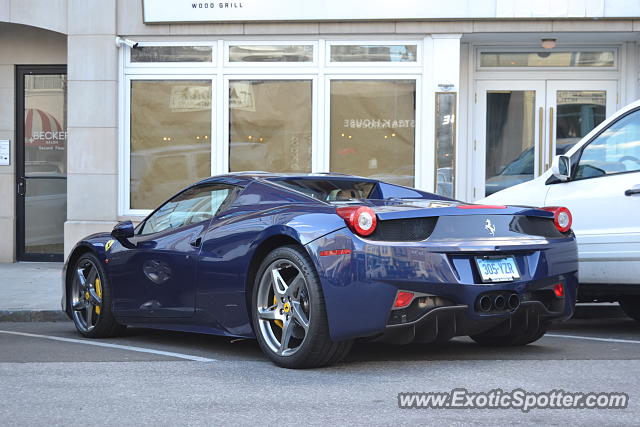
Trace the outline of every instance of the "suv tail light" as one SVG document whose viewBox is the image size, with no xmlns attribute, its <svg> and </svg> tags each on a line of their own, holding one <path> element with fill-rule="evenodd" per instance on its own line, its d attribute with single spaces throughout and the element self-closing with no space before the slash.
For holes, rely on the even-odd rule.
<svg viewBox="0 0 640 427">
<path fill-rule="evenodd" d="M 556 206 L 552 207 L 543 207 L 542 209 L 554 213 L 554 223 L 556 227 L 559 231 L 563 233 L 567 232 L 571 229 L 572 223 L 572 216 L 569 210 L 565 207 L 559 207 Z"/>
<path fill-rule="evenodd" d="M 336 208 L 336 213 L 345 220 L 346 224 L 352 231 L 361 236 L 367 236 L 371 234 L 375 231 L 377 224 L 377 220 L 375 212 L 370 207 L 364 206 L 349 206 L 345 207 L 340 207 Z"/>
</svg>

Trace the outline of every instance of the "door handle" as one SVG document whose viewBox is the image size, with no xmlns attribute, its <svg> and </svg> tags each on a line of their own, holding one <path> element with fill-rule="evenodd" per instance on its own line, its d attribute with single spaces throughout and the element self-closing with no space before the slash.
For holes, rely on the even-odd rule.
<svg viewBox="0 0 640 427">
<path fill-rule="evenodd" d="M 553 150 L 554 128 L 554 108 L 550 106 L 549 113 L 549 139 L 548 143 L 549 149 L 549 156 L 545 165 L 545 171 L 549 169 L 553 158 Z"/>
<path fill-rule="evenodd" d="M 544 153 L 543 149 L 544 131 L 544 111 L 543 107 L 539 107 L 539 127 L 538 134 L 539 132 L 538 154 L 539 154 L 538 159 L 538 176 L 543 174 L 543 163 Z"/>
<path fill-rule="evenodd" d="M 197 237 L 196 239 L 190 242 L 190 245 L 195 248 L 199 248 L 200 247 L 202 242 L 202 238 L 201 237 Z"/>
<path fill-rule="evenodd" d="M 19 178 L 17 181 L 17 195 L 20 196 L 25 196 L 25 179 L 23 178 Z"/>
<path fill-rule="evenodd" d="M 630 189 L 627 189 L 624 194 L 626 195 L 624 196 L 630 196 L 638 194 L 640 194 L 640 186 L 637 186 Z"/>
</svg>

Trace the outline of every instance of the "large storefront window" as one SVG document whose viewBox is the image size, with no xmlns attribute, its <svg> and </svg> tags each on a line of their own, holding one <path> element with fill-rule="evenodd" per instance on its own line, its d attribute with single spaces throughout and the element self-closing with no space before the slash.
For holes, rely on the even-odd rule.
<svg viewBox="0 0 640 427">
<path fill-rule="evenodd" d="M 331 171 L 375 178 L 402 185 L 414 186 L 415 155 L 415 113 L 416 85 L 415 80 L 331 80 L 330 87 L 331 128 L 330 133 L 330 161 Z"/>
<path fill-rule="evenodd" d="M 203 80 L 136 80 L 131 82 L 130 173 L 130 208 L 135 209 L 152 209 L 181 189 L 211 175 L 211 110 L 212 88 L 211 81 Z"/>
<path fill-rule="evenodd" d="M 416 130 L 417 123 L 433 120 L 432 105 L 419 117 L 422 97 L 416 92 L 426 80 L 422 39 L 352 41 L 348 40 L 300 39 L 279 39 L 247 39 L 195 41 L 143 41 L 135 48 L 125 47 L 123 70 L 125 81 L 122 104 L 125 119 L 122 125 L 123 155 L 120 165 L 124 172 L 119 178 L 119 216 L 141 215 L 156 207 L 184 187 L 209 176 L 245 171 L 260 171 L 282 173 L 310 173 L 335 172 L 364 176 L 408 186 L 430 188 L 438 178 L 428 172 L 434 155 L 427 154 Z M 437 168 L 448 176 L 439 185 L 451 190 L 453 183 L 453 156 L 447 157 L 445 151 L 455 151 L 455 135 L 443 128 L 441 150 L 444 156 Z"/>
<path fill-rule="evenodd" d="M 230 119 L 229 164 L 229 171 L 260 170 L 278 172 L 311 172 L 312 80 L 231 80 L 229 84 L 229 115 Z"/>
</svg>

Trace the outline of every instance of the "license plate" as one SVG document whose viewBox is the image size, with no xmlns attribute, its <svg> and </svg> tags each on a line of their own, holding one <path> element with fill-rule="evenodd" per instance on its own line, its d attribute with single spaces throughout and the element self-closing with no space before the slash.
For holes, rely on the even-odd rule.
<svg viewBox="0 0 640 427">
<path fill-rule="evenodd" d="M 514 256 L 506 256 L 502 257 L 479 257 L 475 259 L 483 282 L 502 282 L 515 280 L 520 278 Z"/>
</svg>

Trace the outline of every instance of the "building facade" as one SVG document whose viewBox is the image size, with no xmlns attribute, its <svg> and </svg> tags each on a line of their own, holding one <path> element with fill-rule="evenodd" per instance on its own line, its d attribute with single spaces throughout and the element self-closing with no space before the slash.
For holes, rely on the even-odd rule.
<svg viewBox="0 0 640 427">
<path fill-rule="evenodd" d="M 451 1 L 437 6 L 413 2 L 351 1 L 302 2 L 290 0 L 226 2 L 171 0 L 0 0 L 0 236 L 0 261 L 61 259 L 79 239 L 90 233 L 110 230 L 119 220 L 141 220 L 149 210 L 185 186 L 201 178 L 230 171 L 339 172 L 379 178 L 470 201 L 544 173 L 556 153 L 562 153 L 615 110 L 638 98 L 640 4 L 612 0 L 523 2 L 512 0 Z"/>
</svg>

